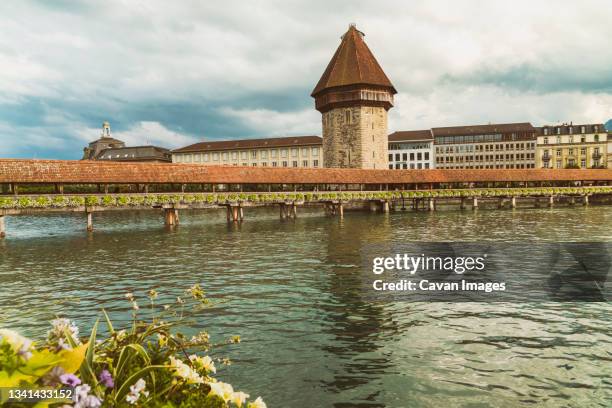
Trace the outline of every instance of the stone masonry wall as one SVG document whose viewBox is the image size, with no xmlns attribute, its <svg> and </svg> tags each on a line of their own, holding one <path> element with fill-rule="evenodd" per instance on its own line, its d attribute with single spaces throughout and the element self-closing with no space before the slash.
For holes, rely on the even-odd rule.
<svg viewBox="0 0 612 408">
<path fill-rule="evenodd" d="M 387 111 L 382 107 L 375 107 L 357 106 L 359 107 L 335 108 L 322 114 L 323 136 L 323 146 L 324 166 L 334 168 L 388 169 Z"/>
</svg>

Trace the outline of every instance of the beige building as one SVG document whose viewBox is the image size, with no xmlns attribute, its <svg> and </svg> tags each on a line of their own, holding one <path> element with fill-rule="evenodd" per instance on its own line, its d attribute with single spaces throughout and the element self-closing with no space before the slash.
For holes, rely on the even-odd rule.
<svg viewBox="0 0 612 408">
<path fill-rule="evenodd" d="M 363 40 L 364 34 L 351 25 L 343 36 L 339 46 L 311 95 L 315 100 L 315 108 L 322 113 L 322 124 L 324 167 L 344 168 L 388 169 L 387 111 L 393 106 L 393 95 L 397 92 Z"/>
<path fill-rule="evenodd" d="M 511 123 L 507 124 L 495 124 L 432 128 L 435 148 L 435 168 L 444 169 L 527 169 L 535 167 L 536 129 L 529 123 Z"/>
<path fill-rule="evenodd" d="M 598 168 L 607 166 L 608 135 L 604 128 L 603 124 L 588 124 L 576 125 L 572 123 L 554 126 L 544 126 L 538 129 L 536 156 L 536 168 Z"/>
<path fill-rule="evenodd" d="M 207 141 L 198 143 L 172 151 L 172 163 L 189 163 L 207 165 L 247 166 L 276 167 L 308 167 L 313 168 L 322 167 L 322 139 L 318 136 L 297 136 L 291 137 L 218 141 Z"/>
</svg>

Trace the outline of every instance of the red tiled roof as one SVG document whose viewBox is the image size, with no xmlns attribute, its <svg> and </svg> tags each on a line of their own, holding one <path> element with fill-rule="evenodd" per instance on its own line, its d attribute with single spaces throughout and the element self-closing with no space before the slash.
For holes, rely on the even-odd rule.
<svg viewBox="0 0 612 408">
<path fill-rule="evenodd" d="M 530 123 L 526 122 L 522 123 L 491 124 L 481 125 L 456 126 L 452 127 L 440 127 L 432 128 L 433 136 L 472 135 L 488 134 L 497 133 L 524 132 L 535 132 L 536 130 Z"/>
<path fill-rule="evenodd" d="M 599 180 L 612 181 L 612 169 L 517 169 L 513 170 L 477 169 L 383 170 L 287 168 L 216 166 L 160 163 L 122 163 L 118 162 L 41 160 L 0 159 L 0 183 L 187 183 L 292 184 L 405 184 L 415 183 L 513 181 L 569 181 L 574 180 L 595 181 Z"/>
<path fill-rule="evenodd" d="M 173 150 L 173 152 L 179 153 L 184 152 L 192 152 L 215 151 L 224 150 L 247 149 L 273 147 L 283 147 L 307 145 L 322 145 L 322 138 L 319 136 L 291 136 L 289 137 L 250 139 L 218 141 L 206 141 Z"/>
<path fill-rule="evenodd" d="M 392 92 L 396 93 L 395 89 L 370 50 L 363 39 L 364 34 L 358 31 L 355 27 L 351 25 L 348 30 L 342 37 L 342 41 L 332 58 L 322 76 L 311 94 L 313 97 L 328 88 L 360 84 L 368 85 L 372 85 L 391 88 Z"/>
<path fill-rule="evenodd" d="M 387 136 L 389 142 L 409 141 L 434 140 L 432 134 L 430 130 L 415 130 L 411 131 L 397 131 Z"/>
</svg>

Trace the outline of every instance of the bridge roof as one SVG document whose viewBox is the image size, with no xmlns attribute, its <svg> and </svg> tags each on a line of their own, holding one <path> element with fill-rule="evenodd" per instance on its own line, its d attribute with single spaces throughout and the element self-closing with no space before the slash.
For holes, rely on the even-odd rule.
<svg viewBox="0 0 612 408">
<path fill-rule="evenodd" d="M 188 164 L 160 163 L 135 163 L 117 162 L 8 159 L 0 159 L 0 183 L 72 183 L 93 184 L 100 183 L 119 184 L 142 183 L 229 183 L 252 184 L 400 184 L 458 182 L 533 181 L 612 181 L 612 169 L 518 169 L 512 170 L 490 169 L 470 169 L 386 170 L 287 168 L 219 166 L 208 166 Z"/>
</svg>

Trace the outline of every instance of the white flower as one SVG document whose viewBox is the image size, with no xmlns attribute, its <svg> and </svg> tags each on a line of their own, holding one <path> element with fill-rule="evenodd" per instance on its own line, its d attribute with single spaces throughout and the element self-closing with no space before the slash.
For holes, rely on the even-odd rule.
<svg viewBox="0 0 612 408">
<path fill-rule="evenodd" d="M 32 341 L 14 331 L 6 329 L 0 329 L 0 343 L 5 342 L 10 345 L 14 352 L 25 360 L 29 360 L 32 356 L 31 350 L 32 346 Z"/>
<path fill-rule="evenodd" d="M 248 404 L 248 408 L 267 408 L 266 404 L 265 403 L 261 397 L 259 397 L 253 402 Z"/>
<path fill-rule="evenodd" d="M 231 402 L 234 404 L 239 408 L 241 407 L 249 396 L 249 395 L 243 392 L 234 392 L 231 398 Z"/>
<path fill-rule="evenodd" d="M 134 301 L 133 300 L 132 305 L 133 310 L 139 310 L 139 307 L 136 301 Z"/>
<path fill-rule="evenodd" d="M 182 361 L 171 356 L 170 358 L 171 366 L 175 371 L 175 375 L 185 380 L 189 384 L 200 384 L 204 382 L 201 376 L 188 365 Z"/>
<path fill-rule="evenodd" d="M 83 384 L 75 387 L 75 393 L 74 402 L 75 400 L 74 408 L 97 408 L 101 407 L 102 401 L 94 395 L 90 395 L 91 388 L 88 384 Z"/>
<path fill-rule="evenodd" d="M 209 394 L 215 395 L 221 398 L 224 402 L 228 402 L 232 398 L 234 393 L 233 388 L 230 384 L 225 383 L 221 382 L 211 382 L 207 383 L 211 389 Z"/>
<path fill-rule="evenodd" d="M 126 401 L 131 404 L 135 404 L 139 399 L 141 394 L 148 398 L 149 392 L 145 390 L 146 386 L 145 380 L 141 378 L 134 384 L 130 388 L 130 393 L 126 397 Z"/>
<path fill-rule="evenodd" d="M 125 294 L 126 299 L 131 302 L 132 301 L 134 301 L 134 298 L 133 293 L 129 292 Z"/>
<path fill-rule="evenodd" d="M 67 332 L 76 344 L 80 344 L 79 335 L 79 330 L 75 323 L 70 320 L 66 318 L 59 318 L 51 321 L 52 329 L 47 333 L 48 341 L 51 343 L 57 343 L 60 348 L 67 349 L 71 349 L 70 345 L 66 343 L 64 339 Z"/>
<path fill-rule="evenodd" d="M 189 356 L 190 361 L 194 364 L 197 368 L 204 369 L 208 372 L 211 372 L 216 373 L 216 368 L 213 361 L 209 356 L 201 357 L 194 354 Z"/>
</svg>

